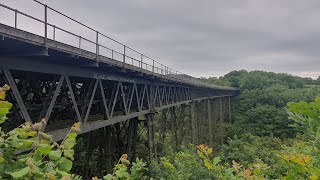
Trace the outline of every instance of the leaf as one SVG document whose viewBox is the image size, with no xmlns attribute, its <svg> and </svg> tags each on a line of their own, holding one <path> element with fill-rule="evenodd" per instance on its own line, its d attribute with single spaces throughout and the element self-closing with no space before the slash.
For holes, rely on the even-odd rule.
<svg viewBox="0 0 320 180">
<path fill-rule="evenodd" d="M 67 136 L 67 138 L 76 138 L 77 136 L 77 134 L 75 133 L 69 133 Z"/>
<path fill-rule="evenodd" d="M 71 180 L 70 175 L 68 175 L 63 177 L 59 180 Z"/>
<path fill-rule="evenodd" d="M 65 158 L 63 158 L 62 157 L 61 162 L 59 165 L 59 169 L 62 171 L 69 172 L 71 170 L 73 162 L 72 164 L 72 161 L 69 160 Z"/>
<path fill-rule="evenodd" d="M 113 176 L 110 174 L 109 174 L 105 176 L 104 175 L 103 180 L 113 180 Z"/>
<path fill-rule="evenodd" d="M 11 175 L 14 179 L 18 179 L 21 178 L 26 175 L 30 172 L 31 172 L 31 171 L 30 167 L 26 167 L 22 169 L 13 173 L 11 173 Z"/>
<path fill-rule="evenodd" d="M 308 178 L 310 178 L 310 180 L 318 180 L 318 176 L 314 175 L 312 175 Z"/>
<path fill-rule="evenodd" d="M 7 119 L 6 115 L 8 114 L 10 109 L 11 109 L 12 105 L 12 104 L 6 101 L 0 101 L 0 124 L 4 123 Z"/>
<path fill-rule="evenodd" d="M 33 143 L 32 141 L 28 140 L 24 140 L 23 143 L 23 148 L 27 149 L 31 147 Z"/>
<path fill-rule="evenodd" d="M 39 132 L 39 137 L 42 139 L 49 141 L 49 142 L 53 140 L 53 139 L 52 135 L 49 135 L 45 133 L 41 132 Z"/>
<path fill-rule="evenodd" d="M 67 138 L 63 143 L 63 145 L 62 145 L 64 149 L 71 149 L 76 143 L 76 142 L 75 138 Z"/>
<path fill-rule="evenodd" d="M 52 148 L 51 145 L 45 144 L 40 144 L 38 148 L 37 149 L 38 152 L 44 155 L 48 155 L 51 151 Z"/>
<path fill-rule="evenodd" d="M 4 86 L 0 88 L 0 98 L 1 100 L 5 100 L 6 95 L 6 91 L 10 90 L 10 85 L 9 87 L 6 83 Z"/>
<path fill-rule="evenodd" d="M 197 153 L 200 158 L 205 158 L 203 154 L 200 150 L 197 150 Z"/>
<path fill-rule="evenodd" d="M 37 134 L 37 132 L 35 131 L 30 131 L 26 134 L 30 137 L 35 137 Z"/>
<path fill-rule="evenodd" d="M 213 150 L 212 148 L 208 148 L 207 151 L 206 155 L 207 154 L 208 155 L 212 154 Z"/>
<path fill-rule="evenodd" d="M 116 170 L 114 174 L 120 179 L 128 179 L 130 175 L 126 170 L 128 170 L 126 168 L 122 168 L 117 170 Z"/>
<path fill-rule="evenodd" d="M 1 100 L 5 100 L 6 94 L 4 91 L 0 91 L 0 98 Z"/>
<path fill-rule="evenodd" d="M 217 165 L 221 162 L 221 158 L 219 157 L 214 157 L 213 162 L 214 165 Z"/>
<path fill-rule="evenodd" d="M 214 168 L 213 165 L 214 164 L 210 164 L 212 163 L 208 160 L 206 159 L 204 159 L 204 163 L 208 170 L 212 170 Z"/>
<path fill-rule="evenodd" d="M 31 127 L 33 131 L 37 131 L 41 130 L 41 129 L 43 125 L 43 123 L 39 122 L 41 123 L 36 123 L 32 125 L 31 126 Z"/>
<path fill-rule="evenodd" d="M 81 126 L 81 124 L 82 123 L 78 122 L 74 124 L 71 129 L 70 132 L 74 133 L 75 132 L 80 132 L 81 128 L 80 130 Z"/>
<path fill-rule="evenodd" d="M 78 122 L 73 125 L 75 128 L 81 129 L 79 128 L 81 128 L 81 124 L 82 123 Z"/>
<path fill-rule="evenodd" d="M 46 178 L 49 180 L 56 180 L 56 176 L 51 173 L 46 173 Z"/>
<path fill-rule="evenodd" d="M 241 165 L 235 161 L 233 159 L 232 161 L 232 167 L 236 172 L 240 172 L 239 171 L 242 166 L 243 165 Z"/>
<path fill-rule="evenodd" d="M 70 158 L 72 161 L 74 158 L 74 150 L 71 150 L 67 149 L 69 150 L 64 150 L 64 156 Z"/>
<path fill-rule="evenodd" d="M 12 105 L 13 107 L 12 103 L 11 103 L 7 101 L 0 101 L 0 108 L 9 109 L 11 109 Z"/>
<path fill-rule="evenodd" d="M 54 150 L 49 153 L 49 158 L 52 160 L 57 160 L 61 157 L 62 153 L 61 150 L 55 150 L 54 152 Z"/>
<path fill-rule="evenodd" d="M 125 165 L 126 167 L 130 166 L 130 161 L 124 158 L 120 158 L 121 163 Z"/>
<path fill-rule="evenodd" d="M 22 140 L 17 137 L 13 137 L 11 142 L 11 146 L 18 149 L 22 147 L 23 145 Z"/>
<path fill-rule="evenodd" d="M 57 168 L 58 169 L 55 169 L 56 172 L 63 177 L 67 177 L 71 175 L 70 174 L 66 172 L 65 173 L 62 169 L 62 171 Z"/>
</svg>

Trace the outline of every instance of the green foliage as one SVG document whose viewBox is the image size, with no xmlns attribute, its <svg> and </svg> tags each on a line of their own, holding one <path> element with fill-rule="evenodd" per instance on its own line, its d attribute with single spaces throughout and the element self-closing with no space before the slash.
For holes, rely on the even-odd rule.
<svg viewBox="0 0 320 180">
<path fill-rule="evenodd" d="M 131 179 L 129 180 L 142 179 L 146 179 L 147 177 L 143 175 L 148 171 L 148 168 L 146 168 L 147 164 L 138 158 L 137 157 L 136 162 L 133 162 L 131 169 L 130 167 L 130 172 L 128 172 L 128 167 L 130 164 L 130 163 L 127 159 L 127 155 L 125 154 L 119 159 L 118 164 L 116 164 L 114 168 L 114 172 L 112 174 L 108 174 L 102 178 L 105 180 L 124 180 Z"/>
<path fill-rule="evenodd" d="M 64 140 L 59 144 L 52 142 L 53 138 L 51 135 L 41 132 L 42 126 L 46 125 L 44 118 L 41 122 L 33 124 L 27 122 L 7 133 L 0 130 L 0 179 L 45 179 L 52 180 L 59 179 L 66 180 L 73 179 L 75 180 L 83 178 L 81 176 L 69 173 L 73 166 L 74 152 L 73 148 L 76 144 L 76 132 L 80 132 L 80 123 L 75 123 L 71 128 Z M 104 179 L 120 179 L 141 179 L 147 170 L 146 165 L 143 161 L 137 158 L 136 162 L 134 162 L 129 172 L 128 166 L 131 164 L 127 159 L 127 155 L 123 155 L 114 169 L 114 173 L 104 177 Z M 6 116 L 13 105 L 5 100 L 5 92 L 11 88 L 9 86 L 0 87 L 0 124 L 5 122 Z M 98 179 L 96 176 L 92 179 Z"/>
<path fill-rule="evenodd" d="M 319 94 L 319 86 L 310 84 L 315 82 L 282 74 L 271 74 L 273 79 L 263 78 L 265 83 L 252 85 L 247 80 L 241 81 L 246 76 L 246 72 L 233 73 L 242 77 L 232 82 L 237 82 L 239 86 L 249 88 L 243 90 L 239 97 L 235 98 L 233 108 L 234 120 L 233 124 L 225 125 L 228 132 L 234 138 L 229 138 L 227 142 L 212 156 L 208 147 L 202 145 L 198 147 L 198 154 L 192 146 L 183 147 L 181 151 L 175 152 L 166 147 L 166 151 L 160 159 L 159 163 L 151 163 L 150 177 L 168 179 L 307 179 L 318 180 L 320 175 L 320 98 L 316 98 L 315 102 L 309 102 Z M 301 133 L 301 136 L 296 137 L 296 133 Z M 228 79 L 234 79 L 231 74 Z M 287 109 L 284 108 L 288 102 Z M 220 78 L 213 81 L 220 81 Z"/>
<path fill-rule="evenodd" d="M 39 124 L 34 124 L 26 123 L 8 133 L 1 132 L 1 140 L 2 142 L 0 146 L 1 157 L 0 170 L 0 175 L 2 178 L 25 179 L 32 177 L 35 179 L 45 179 L 68 178 L 80 179 L 81 177 L 70 174 L 69 172 L 72 167 L 72 161 L 73 157 L 71 153 L 66 156 L 66 151 L 72 151 L 71 147 L 66 145 L 70 141 L 75 140 L 76 134 L 72 136 L 69 135 L 60 145 L 56 143 L 51 143 L 51 136 L 43 133 L 40 137 L 40 132 L 35 131 L 35 127 L 39 126 Z M 31 152 L 24 154 L 18 152 L 30 151 L 31 149 Z M 41 127 L 44 122 L 40 122 Z M 76 123 L 74 127 L 78 126 Z M 45 139 L 46 137 L 50 139 Z"/>
<path fill-rule="evenodd" d="M 295 121 L 295 124 L 291 125 L 294 127 L 299 131 L 305 133 L 314 135 L 318 133 L 320 133 L 320 97 L 317 97 L 315 101 L 316 102 L 312 102 L 308 103 L 303 101 L 301 101 L 298 103 L 288 103 L 288 110 L 289 118 Z"/>
<path fill-rule="evenodd" d="M 163 179 L 210 179 L 213 177 L 214 173 L 208 170 L 201 161 L 201 160 L 195 152 L 195 148 L 191 145 L 186 146 L 188 147 L 183 147 L 183 150 L 179 152 L 169 151 L 166 156 L 160 158 L 160 163 L 152 162 L 150 166 L 150 176 L 158 179 L 162 178 Z"/>
<path fill-rule="evenodd" d="M 261 160 L 266 163 L 270 164 L 274 163 L 274 154 L 278 151 L 282 149 L 282 145 L 286 143 L 278 138 L 268 137 L 263 137 L 255 136 L 251 134 L 246 134 L 239 138 L 236 136 L 233 138 L 229 138 L 226 144 L 224 144 L 218 153 L 222 160 L 230 164 L 233 160 L 237 162 L 241 162 L 245 166 L 255 163 L 257 159 Z"/>
<path fill-rule="evenodd" d="M 0 178 L 27 179 L 33 178 L 38 179 L 44 179 L 69 178 L 79 179 L 80 177 L 72 175 L 69 172 L 72 166 L 73 153 L 65 153 L 72 150 L 72 145 L 69 143 L 76 140 L 77 133 L 70 132 L 64 141 L 60 145 L 56 143 L 51 143 L 52 137 L 46 133 L 40 132 L 42 126 L 46 124 L 46 120 L 42 120 L 41 122 L 33 124 L 27 122 L 7 133 L 0 130 Z M 4 100 L 5 96 L 5 91 L 11 89 L 6 86 L 0 89 L 0 108 L 1 120 L 2 124 L 6 120 L 6 116 L 9 112 L 12 105 Z M 79 130 L 81 124 L 77 123 L 71 128 Z M 25 155 L 19 152 L 31 151 Z"/>
<path fill-rule="evenodd" d="M 150 173 L 151 177 L 158 179 L 176 179 L 180 180 L 185 179 L 222 179 L 226 180 L 247 179 L 263 179 L 265 171 L 269 168 L 266 164 L 261 161 L 254 164 L 248 168 L 246 168 L 235 161 L 232 161 L 232 165 L 222 162 L 220 156 L 213 156 L 213 149 L 205 145 L 201 144 L 195 148 L 194 146 L 190 145 L 188 147 L 184 147 L 182 151 L 167 155 L 167 156 L 160 158 L 160 163 L 154 162 L 151 165 Z"/>
<path fill-rule="evenodd" d="M 296 134 L 296 129 L 287 126 L 292 123 L 292 120 L 287 117 L 285 109 L 288 102 L 294 102 L 303 101 L 310 102 L 320 93 L 320 89 L 317 81 L 311 79 L 292 76 L 287 74 L 256 71 L 249 72 L 242 70 L 240 71 L 233 71 L 220 78 L 210 78 L 204 81 L 215 84 L 235 86 L 240 88 L 241 92 L 237 97 L 233 98 L 232 103 L 232 110 L 233 114 L 232 118 L 234 122 L 232 126 L 228 126 L 227 136 L 232 137 L 235 135 L 240 136 L 243 134 L 249 133 L 260 136 L 272 136 L 282 138 L 293 138 Z"/>
<path fill-rule="evenodd" d="M 7 119 L 7 116 L 6 116 L 9 112 L 10 108 L 11 110 L 12 104 L 6 101 L 5 102 L 6 91 L 10 90 L 10 87 L 8 85 L 4 85 L 6 86 L 0 88 L 0 124 L 4 123 Z"/>
</svg>

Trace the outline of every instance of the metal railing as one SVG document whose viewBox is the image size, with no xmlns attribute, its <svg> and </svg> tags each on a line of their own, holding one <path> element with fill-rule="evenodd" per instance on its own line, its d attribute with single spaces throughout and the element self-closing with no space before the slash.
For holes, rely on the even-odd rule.
<svg viewBox="0 0 320 180">
<path fill-rule="evenodd" d="M 21 15 L 43 24 L 44 26 L 43 36 L 44 38 L 44 45 L 46 46 L 49 39 L 57 42 L 57 32 L 60 31 L 68 34 L 77 38 L 78 40 L 77 46 L 71 45 L 82 50 L 84 42 L 92 44 L 95 48 L 96 60 L 98 61 L 101 59 L 98 57 L 103 56 L 118 61 L 122 61 L 123 65 L 127 64 L 138 67 L 142 70 L 140 71 L 146 70 L 151 72 L 154 74 L 162 75 L 171 79 L 206 86 L 210 86 L 202 82 L 195 78 L 168 67 L 157 61 L 122 43 L 102 33 L 97 30 L 86 25 L 54 9 L 42 3 L 37 0 L 32 0 L 43 7 L 44 13 L 44 19 L 42 20 L 40 19 L 0 3 L 0 7 L 7 9 L 14 12 L 14 28 L 18 28 L 18 15 Z M 81 36 L 49 22 L 48 21 L 48 16 L 49 10 L 79 25 L 95 34 L 95 40 L 91 39 Z M 102 43 L 102 38 L 107 39 L 121 46 L 123 50 L 122 52 L 113 49 Z M 102 55 L 99 51 L 104 50 L 109 51 L 108 55 Z M 52 37 L 48 37 L 48 28 L 52 28 Z M 140 58 L 139 60 L 126 52 L 130 51 Z"/>
</svg>

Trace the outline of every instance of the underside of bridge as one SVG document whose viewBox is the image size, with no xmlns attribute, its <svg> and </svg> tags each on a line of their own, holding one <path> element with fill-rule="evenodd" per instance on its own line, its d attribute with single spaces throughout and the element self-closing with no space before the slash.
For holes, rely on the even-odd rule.
<svg viewBox="0 0 320 180">
<path fill-rule="evenodd" d="M 157 144 L 156 131 L 159 136 L 158 141 L 162 141 L 167 131 L 172 131 L 177 146 L 183 141 L 186 134 L 192 134 L 190 141 L 195 144 L 204 143 L 212 145 L 215 138 L 212 132 L 216 124 L 227 121 L 231 123 L 230 97 L 237 95 L 240 91 L 235 88 L 212 86 L 193 81 L 190 77 L 170 73 L 165 69 L 159 69 L 152 65 L 151 70 L 143 69 L 141 60 L 141 67 L 137 67 L 129 64 L 75 47 L 5 25 L 0 24 L 0 85 L 8 84 L 11 88 L 6 99 L 13 104 L 9 119 L 2 127 L 6 130 L 10 130 L 25 122 L 35 123 L 44 118 L 48 123 L 42 130 L 54 136 L 55 141 L 63 140 L 74 122 L 81 122 L 81 133 L 89 137 L 87 152 L 98 146 L 102 148 L 104 153 L 103 157 L 109 169 L 122 153 L 127 153 L 130 159 L 135 158 L 138 143 L 146 144 L 150 160 L 157 157 Z M 147 136 L 147 142 L 141 142 L 140 136 L 144 132 Z M 203 129 L 207 129 L 210 133 L 206 136 L 200 133 Z M 155 120 L 155 114 L 160 114 L 160 119 Z M 179 113 L 175 112 L 179 106 Z"/>
</svg>

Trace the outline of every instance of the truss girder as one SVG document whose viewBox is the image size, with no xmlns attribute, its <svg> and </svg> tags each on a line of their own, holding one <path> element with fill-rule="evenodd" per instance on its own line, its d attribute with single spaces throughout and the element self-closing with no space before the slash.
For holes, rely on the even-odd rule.
<svg viewBox="0 0 320 180">
<path fill-rule="evenodd" d="M 10 129 L 20 125 L 12 123 L 14 118 L 18 118 L 17 123 L 25 121 L 32 122 L 36 122 L 43 118 L 47 121 L 47 126 L 43 127 L 43 131 L 50 132 L 56 135 L 56 140 L 60 140 L 74 122 L 82 122 L 82 133 L 91 131 L 100 128 L 163 109 L 187 103 L 196 100 L 221 96 L 233 96 L 232 92 L 185 85 L 177 83 L 160 81 L 156 79 L 141 79 L 124 75 L 119 76 L 115 74 L 110 74 L 92 69 L 85 70 L 80 67 L 64 66 L 52 64 L 50 69 L 48 64 L 35 61 L 28 65 L 32 61 L 26 61 L 25 65 L 16 59 L 5 60 L 0 58 L 0 68 L 1 72 L 0 77 L 1 84 L 7 84 L 11 86 L 11 91 L 8 96 L 14 105 L 7 128 Z"/>
</svg>

